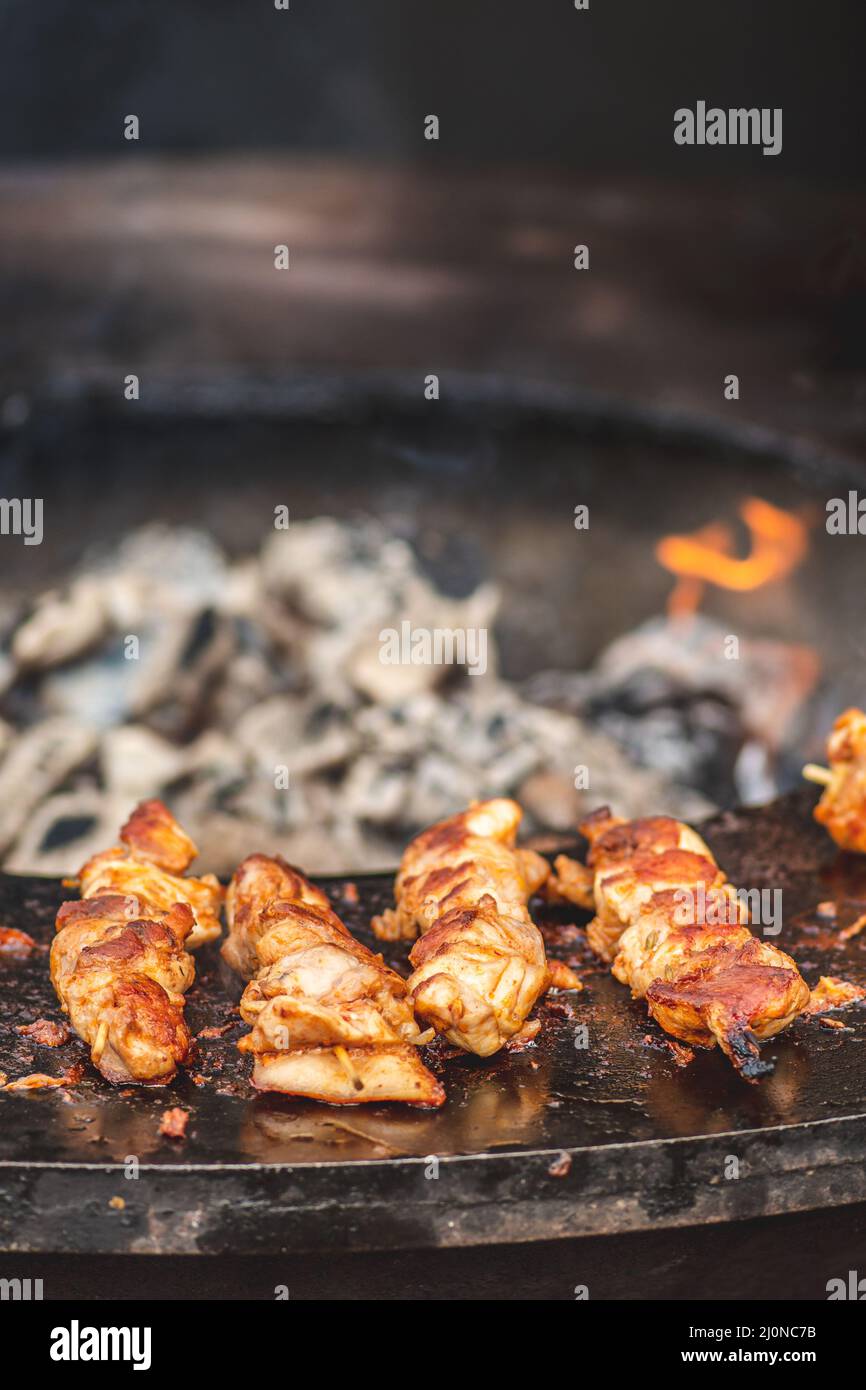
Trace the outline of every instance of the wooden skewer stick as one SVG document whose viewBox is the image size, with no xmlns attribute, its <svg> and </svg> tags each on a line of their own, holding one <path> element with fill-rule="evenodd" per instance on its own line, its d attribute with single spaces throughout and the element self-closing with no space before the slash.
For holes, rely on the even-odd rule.
<svg viewBox="0 0 866 1390">
<path fill-rule="evenodd" d="M 363 1082 L 355 1069 L 347 1052 L 344 1046 L 339 1045 L 334 1047 L 334 1053 L 352 1083 L 355 1090 L 359 1091 L 363 1089 Z"/>
<path fill-rule="evenodd" d="M 93 1063 L 98 1066 L 105 1048 L 108 1038 L 109 1026 L 107 1022 L 103 1020 L 99 1025 L 97 1033 L 92 1047 L 91 1054 Z"/>
<path fill-rule="evenodd" d="M 831 770 L 820 765 L 812 763 L 807 763 L 802 770 L 802 775 L 806 780 L 820 785 L 829 786 L 833 779 L 833 774 Z"/>
</svg>

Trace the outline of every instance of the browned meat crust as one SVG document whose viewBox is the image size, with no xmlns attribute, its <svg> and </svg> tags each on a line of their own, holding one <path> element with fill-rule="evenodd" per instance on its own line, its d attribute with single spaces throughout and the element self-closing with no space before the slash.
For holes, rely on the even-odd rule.
<svg viewBox="0 0 866 1390">
<path fill-rule="evenodd" d="M 220 912 L 224 894 L 221 886 L 213 874 L 198 878 L 184 874 L 197 853 L 197 848 L 160 801 L 150 800 L 140 804 L 120 832 L 121 845 L 94 856 L 80 871 L 79 883 L 82 899 L 112 894 L 136 894 L 147 906 L 148 912 L 165 913 L 176 903 L 187 903 L 194 913 L 194 925 L 187 946 L 192 950 L 221 935 Z"/>
<path fill-rule="evenodd" d="M 837 718 L 828 740 L 827 753 L 830 769 L 830 780 L 814 812 L 815 820 L 824 825 L 837 844 L 845 850 L 866 853 L 866 713 L 851 707 Z"/>
<path fill-rule="evenodd" d="M 184 995 L 194 980 L 194 964 L 187 948 L 195 940 L 207 940 L 219 926 L 218 915 L 222 891 L 216 880 L 178 877 L 196 854 L 195 846 L 161 803 L 151 800 L 138 807 L 120 833 L 124 847 L 95 856 L 80 873 L 82 900 L 64 903 L 58 912 L 50 959 L 51 978 L 59 999 L 76 1032 L 91 1047 L 91 1059 L 107 1079 L 116 1084 L 166 1084 L 188 1055 L 191 1040 L 183 1015 Z"/>
<path fill-rule="evenodd" d="M 442 1105 L 445 1091 L 421 1061 L 417 1046 L 427 1039 L 415 1021 L 404 981 L 351 935 L 332 909 L 326 895 L 285 862 L 254 854 L 241 864 L 232 879 L 227 899 L 230 933 L 222 949 L 226 959 L 248 979 L 254 972 L 241 1000 L 241 1015 L 253 1028 L 237 1045 L 254 1057 L 253 1084 L 257 1087 L 339 1104 L 392 1100 L 422 1106 Z"/>
<path fill-rule="evenodd" d="M 752 1081 L 769 1068 L 760 1061 L 758 1043 L 787 1026 L 809 1003 L 809 991 L 792 959 L 772 944 L 754 937 L 747 925 L 747 913 L 701 837 L 684 823 L 668 818 L 622 822 L 605 808 L 580 827 L 592 845 L 587 859 L 593 873 L 593 895 L 596 914 L 586 933 L 594 950 L 612 965 L 614 976 L 631 987 L 634 997 L 645 997 L 651 1014 L 667 1032 L 691 1046 L 720 1046 L 743 1077 Z M 568 898 L 570 883 L 576 880 L 583 901 L 586 881 L 572 867 L 573 861 L 558 859 L 556 891 Z"/>
<path fill-rule="evenodd" d="M 549 867 L 541 855 L 515 847 L 516 834 L 522 814 L 518 804 L 505 798 L 481 802 L 420 834 L 406 849 L 395 883 L 395 907 L 373 921 L 374 932 L 384 938 L 420 936 L 409 957 L 415 970 L 408 983 L 416 1013 L 456 1046 L 484 1057 L 493 1054 L 521 1031 L 539 995 L 554 984 L 540 932 L 530 918 L 526 902 L 548 877 Z M 565 966 L 556 967 L 556 988 L 581 988 L 578 980 Z"/>
</svg>

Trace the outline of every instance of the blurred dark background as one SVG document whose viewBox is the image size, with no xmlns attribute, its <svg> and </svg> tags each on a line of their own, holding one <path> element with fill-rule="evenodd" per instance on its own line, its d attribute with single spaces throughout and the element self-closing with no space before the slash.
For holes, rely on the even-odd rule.
<svg viewBox="0 0 866 1390">
<path fill-rule="evenodd" d="M 539 161 L 576 170 L 662 174 L 688 169 L 708 173 L 759 165 L 762 173 L 844 181 L 861 178 L 866 88 L 862 81 L 866 10 L 860 0 L 732 0 L 713 4 L 682 0 L 591 0 L 590 11 L 577 12 L 569 0 L 292 0 L 289 12 L 276 12 L 272 0 L 4 0 L 0 8 L 0 157 L 13 160 L 118 153 L 122 116 L 133 112 L 142 119 L 142 149 L 183 152 L 262 150 L 406 160 L 432 153 L 421 132 L 424 115 L 437 113 L 443 126 L 435 157 L 484 162 Z M 776 159 L 727 148 L 682 151 L 672 143 L 673 110 L 700 99 L 727 106 L 784 107 L 784 149 Z"/>
</svg>

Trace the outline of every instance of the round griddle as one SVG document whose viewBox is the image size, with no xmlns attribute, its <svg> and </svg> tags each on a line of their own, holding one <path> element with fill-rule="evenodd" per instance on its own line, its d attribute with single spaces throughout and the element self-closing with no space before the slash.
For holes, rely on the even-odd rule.
<svg viewBox="0 0 866 1390">
<path fill-rule="evenodd" d="M 51 1050 L 15 1030 L 38 1017 L 60 1018 L 48 977 L 46 949 L 64 888 L 54 880 L 0 876 L 0 924 L 28 932 L 44 948 L 23 959 L 0 955 L 0 1067 L 11 1079 L 35 1071 L 59 1075 L 83 1061 L 83 1078 L 67 1088 L 0 1094 L 0 1248 L 19 1251 L 184 1253 L 379 1250 L 529 1241 L 725 1221 L 848 1204 L 866 1199 L 866 1051 L 866 1010 L 858 1005 L 836 1016 L 843 1029 L 805 1017 L 763 1048 L 775 1071 L 756 1086 L 741 1081 L 718 1051 L 701 1053 L 686 1067 L 647 1013 L 587 952 L 579 912 L 535 906 L 552 954 L 570 961 L 584 980 L 583 993 L 552 995 L 540 1006 L 541 1030 L 536 1044 L 483 1061 L 431 1051 L 430 1062 L 447 1086 L 448 1100 L 438 1113 L 391 1105 L 331 1107 L 253 1091 L 235 1041 L 244 1030 L 235 1010 L 236 988 L 213 946 L 202 951 L 186 1014 L 200 1041 L 192 1067 L 169 1088 L 114 1090 L 94 1072 L 78 1039 Z M 783 890 L 784 925 L 775 942 L 794 954 L 811 985 L 827 973 L 866 984 L 866 933 L 842 945 L 837 934 L 846 907 L 866 898 L 866 862 L 841 856 L 811 818 L 812 793 L 807 789 L 762 808 L 724 813 L 701 828 L 733 883 Z M 389 877 L 324 880 L 339 915 L 370 945 L 369 918 L 391 900 Z M 159 1135 L 160 1116 L 170 1105 L 186 1108 L 191 1118 L 183 1141 Z M 815 909 L 828 899 L 842 904 L 836 926 Z M 406 973 L 406 947 L 388 949 L 390 963 Z"/>
</svg>

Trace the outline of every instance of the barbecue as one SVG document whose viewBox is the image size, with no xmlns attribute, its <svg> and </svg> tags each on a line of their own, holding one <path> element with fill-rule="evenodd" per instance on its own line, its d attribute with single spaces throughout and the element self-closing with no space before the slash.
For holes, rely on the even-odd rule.
<svg viewBox="0 0 866 1390">
<path fill-rule="evenodd" d="M 532 898 L 531 913 L 544 938 L 547 958 L 573 968 L 585 985 L 582 994 L 542 995 L 535 1009 L 541 1027 L 527 1047 L 503 1048 L 488 1059 L 431 1045 L 421 1057 L 447 1091 L 447 1102 L 435 1109 L 379 1103 L 346 1108 L 254 1088 L 248 1055 L 236 1045 L 250 1027 L 238 1017 L 218 942 L 209 942 L 196 955 L 196 983 L 186 996 L 185 1014 L 197 1054 L 168 1087 L 109 1085 L 85 1063 L 89 1049 L 77 1037 L 51 1048 L 17 1027 L 55 1016 L 44 953 L 64 891 L 58 880 L 0 876 L 0 913 L 10 929 L 28 932 L 36 948 L 6 960 L 0 973 L 0 1068 L 14 1087 L 3 1096 L 0 1162 L 19 1199 L 0 1207 L 0 1238 L 17 1249 L 178 1253 L 403 1249 L 655 1229 L 864 1200 L 861 1044 L 866 1016 L 856 1005 L 829 1017 L 845 1026 L 828 1028 L 808 1009 L 763 1046 L 763 1057 L 776 1063 L 758 1086 L 747 1086 L 713 1053 L 699 1049 L 686 1069 L 667 1036 L 589 950 L 582 928 L 587 916 L 572 904 Z M 845 859 L 811 817 L 813 796 L 805 790 L 764 808 L 725 813 L 699 825 L 695 831 L 737 882 L 781 887 L 786 910 L 781 940 L 804 975 L 866 984 L 866 937 L 840 938 L 866 894 L 859 858 Z M 393 908 L 393 878 L 358 874 L 315 881 L 351 934 L 405 978 L 410 972 L 405 942 L 375 942 L 368 923 Z M 166 1108 L 181 1108 L 190 1116 L 183 1140 L 160 1133 Z M 739 1183 L 712 1181 L 732 1151 L 743 1160 Z M 137 1154 L 145 1182 L 123 1183 L 123 1163 Z M 441 1181 L 424 1181 L 431 1156 L 436 1156 Z M 109 1203 L 121 1192 L 126 1205 L 121 1219 Z M 34 1073 L 53 1086 L 20 1084 Z"/>
<path fill-rule="evenodd" d="M 443 1103 L 446 1092 L 421 1061 L 417 1048 L 432 1037 L 416 1024 L 405 982 L 353 936 L 335 914 L 326 895 L 282 861 L 253 854 L 237 869 L 229 888 L 227 907 L 231 933 L 223 948 L 224 957 L 246 976 L 259 967 L 243 994 L 239 1011 L 252 1030 L 240 1040 L 239 1047 L 254 1058 L 253 1084 L 260 1090 L 310 1097 L 333 1104 L 392 1101 L 435 1107 Z"/>
</svg>

